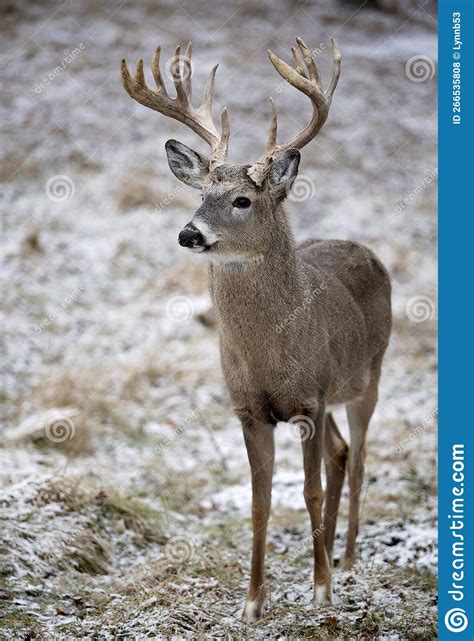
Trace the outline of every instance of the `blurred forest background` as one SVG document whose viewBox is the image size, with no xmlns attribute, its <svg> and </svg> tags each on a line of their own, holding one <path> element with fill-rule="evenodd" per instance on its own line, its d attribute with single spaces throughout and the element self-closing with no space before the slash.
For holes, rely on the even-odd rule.
<svg viewBox="0 0 474 641">
<path fill-rule="evenodd" d="M 1 2 L 1 173 L 3 310 L 3 432 L 1 442 L 0 603 L 3 639 L 408 639 L 436 639 L 436 123 L 436 8 L 432 2 L 395 0 L 294 2 L 289 0 L 209 2 L 105 1 Z M 343 56 L 342 73 L 328 121 L 316 141 L 303 150 L 299 178 L 287 205 L 296 237 L 349 238 L 369 245 L 385 263 L 393 278 L 394 332 L 385 362 L 379 403 L 369 433 L 366 483 L 359 544 L 361 560 L 354 572 L 335 571 L 336 607 L 321 610 L 312 605 L 310 524 L 304 506 L 301 449 L 289 424 L 278 425 L 273 511 L 268 536 L 269 614 L 249 631 L 239 620 L 249 569 L 251 532 L 249 471 L 239 423 L 229 410 L 219 364 L 217 332 L 210 317 L 206 272 L 177 245 L 177 234 L 199 205 L 199 193 L 178 184 L 168 168 L 163 144 L 171 137 L 206 152 L 202 142 L 184 127 L 133 102 L 120 86 L 119 61 L 124 56 L 132 65 L 141 56 L 148 62 L 155 47 L 162 44 L 165 67 L 176 45 L 194 41 L 194 95 L 199 96 L 209 69 L 218 61 L 216 111 L 226 103 L 231 115 L 231 162 L 251 162 L 264 147 L 269 119 L 268 95 L 277 101 L 281 138 L 289 136 L 311 112 L 307 100 L 279 78 L 266 56 L 268 47 L 286 60 L 298 34 L 314 49 L 326 83 L 330 76 L 330 36 L 335 36 Z M 344 494 L 336 544 L 336 564 L 343 550 L 348 505 Z M 344 412 L 336 416 L 347 434 Z"/>
</svg>

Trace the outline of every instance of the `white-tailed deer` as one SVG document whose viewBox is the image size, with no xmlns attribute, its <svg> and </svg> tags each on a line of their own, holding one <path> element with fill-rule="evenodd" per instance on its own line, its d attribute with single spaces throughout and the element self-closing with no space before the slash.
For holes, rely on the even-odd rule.
<svg viewBox="0 0 474 641">
<path fill-rule="evenodd" d="M 348 535 L 343 567 L 350 568 L 354 562 L 364 464 L 366 431 L 376 403 L 382 360 L 391 330 L 390 279 L 384 267 L 370 250 L 354 242 L 335 240 L 308 240 L 296 247 L 283 202 L 297 174 L 301 149 L 317 135 L 327 117 L 340 72 L 341 56 L 333 39 L 333 71 L 328 89 L 324 92 L 316 60 L 304 42 L 298 38 L 299 51 L 292 47 L 295 69 L 268 51 L 272 63 L 282 77 L 311 100 L 313 112 L 310 122 L 288 142 L 277 145 L 277 119 L 274 102 L 268 142 L 263 155 L 252 165 L 226 164 L 229 135 L 228 113 L 224 107 L 220 135 L 213 122 L 211 108 L 216 65 L 211 72 L 200 107 L 191 104 L 191 81 L 180 65 L 180 51 L 177 47 L 171 67 L 177 97 L 169 97 L 160 72 L 158 48 L 151 63 L 156 89 L 147 88 L 141 59 L 134 77 L 129 74 L 126 63 L 122 61 L 123 85 L 130 96 L 142 104 L 187 125 L 212 147 L 210 159 L 171 139 L 165 144 L 170 168 L 181 181 L 202 191 L 202 204 L 179 235 L 179 244 L 209 258 L 210 291 L 218 318 L 223 372 L 233 408 L 241 421 L 251 469 L 253 538 L 250 584 L 242 619 L 250 623 L 261 616 L 266 602 L 264 560 L 274 461 L 274 428 L 278 421 L 301 421 L 311 425 L 302 439 L 305 480 L 304 495 L 311 522 L 314 551 L 314 598 L 320 604 L 332 602 L 331 563 L 336 521 L 348 458 L 350 495 Z M 334 404 L 345 404 L 350 428 L 350 450 L 328 409 Z M 327 475 L 324 517 L 321 466 L 324 458 Z M 192 54 L 190 43 L 185 54 L 188 65 Z"/>
</svg>

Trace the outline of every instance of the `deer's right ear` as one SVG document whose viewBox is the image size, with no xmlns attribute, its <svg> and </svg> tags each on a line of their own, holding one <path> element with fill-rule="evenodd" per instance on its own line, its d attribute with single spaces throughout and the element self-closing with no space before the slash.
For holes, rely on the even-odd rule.
<svg viewBox="0 0 474 641">
<path fill-rule="evenodd" d="M 209 172 L 209 160 L 205 158 L 185 145 L 175 140 L 168 140 L 165 145 L 169 166 L 174 175 L 180 180 L 186 184 L 199 189 L 201 188 Z"/>
</svg>

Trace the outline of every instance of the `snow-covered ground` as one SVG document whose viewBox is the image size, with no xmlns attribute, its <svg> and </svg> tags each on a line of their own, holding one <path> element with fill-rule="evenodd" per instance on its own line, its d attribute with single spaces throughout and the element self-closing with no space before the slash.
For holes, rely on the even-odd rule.
<svg viewBox="0 0 474 641">
<path fill-rule="evenodd" d="M 4 3 L 0 27 L 2 39 L 1 200 L 3 217 L 2 268 L 4 300 L 3 433 L 1 444 L 0 605 L 4 639 L 91 639 L 435 639 L 436 612 L 436 22 L 431 4 L 395 3 L 265 2 L 88 2 Z M 167 167 L 163 143 L 173 137 L 204 151 L 203 145 L 187 129 L 133 102 L 121 88 L 119 60 L 149 59 L 159 43 L 166 62 L 177 43 L 194 42 L 194 92 L 199 95 L 209 69 L 218 61 L 216 109 L 226 103 L 231 113 L 231 160 L 244 163 L 258 157 L 266 141 L 269 94 L 278 103 L 281 137 L 289 136 L 310 111 L 306 101 L 276 75 L 265 53 L 268 48 L 285 57 L 298 34 L 314 49 L 325 79 L 330 69 L 330 35 L 335 35 L 343 55 L 343 71 L 328 121 L 316 141 L 303 151 L 299 183 L 288 206 L 297 239 L 313 236 L 347 238 L 365 243 L 379 254 L 393 277 L 394 332 L 385 362 L 379 403 L 370 428 L 358 564 L 353 572 L 335 571 L 336 606 L 320 611 L 311 604 L 311 548 L 302 492 L 301 450 L 289 425 L 278 425 L 273 511 L 268 538 L 269 613 L 249 631 L 238 619 L 248 578 L 251 540 L 249 472 L 238 420 L 230 413 L 220 370 L 216 329 L 210 319 L 205 271 L 178 248 L 176 235 L 199 204 L 199 195 L 177 183 Z M 344 491 L 335 554 L 336 565 L 343 551 L 348 497 Z M 344 412 L 337 409 L 336 420 L 347 435 Z"/>
</svg>

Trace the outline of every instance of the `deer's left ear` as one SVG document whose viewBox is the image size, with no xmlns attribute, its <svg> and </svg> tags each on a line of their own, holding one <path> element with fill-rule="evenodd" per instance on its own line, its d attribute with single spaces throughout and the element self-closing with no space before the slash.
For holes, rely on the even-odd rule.
<svg viewBox="0 0 474 641">
<path fill-rule="evenodd" d="M 273 162 L 266 180 L 271 192 L 275 199 L 280 200 L 286 197 L 297 175 L 301 156 L 298 149 L 289 149 L 276 159 Z"/>
</svg>

